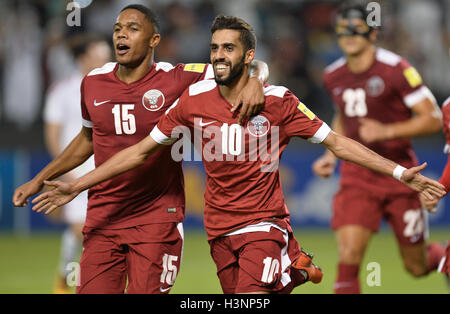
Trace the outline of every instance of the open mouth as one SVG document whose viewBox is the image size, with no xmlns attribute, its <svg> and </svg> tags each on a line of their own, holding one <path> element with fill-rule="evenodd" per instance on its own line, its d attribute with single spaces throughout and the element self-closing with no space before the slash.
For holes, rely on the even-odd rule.
<svg viewBox="0 0 450 314">
<path fill-rule="evenodd" d="M 117 44 L 116 47 L 116 51 L 118 55 L 125 55 L 130 49 L 130 47 L 124 44 Z"/>
<path fill-rule="evenodd" d="M 228 71 L 229 65 L 225 63 L 217 63 L 214 65 L 216 74 L 222 74 L 226 73 L 227 69 Z"/>
</svg>

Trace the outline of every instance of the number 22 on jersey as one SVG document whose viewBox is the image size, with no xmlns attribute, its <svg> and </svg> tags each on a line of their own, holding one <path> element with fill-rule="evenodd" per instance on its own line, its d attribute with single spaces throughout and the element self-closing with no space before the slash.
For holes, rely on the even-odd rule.
<svg viewBox="0 0 450 314">
<path fill-rule="evenodd" d="M 345 103 L 345 112 L 346 116 L 351 117 L 362 117 L 366 116 L 368 112 L 367 108 L 366 99 L 366 94 L 363 88 L 359 88 L 357 89 L 347 89 L 343 92 L 342 97 Z"/>
<path fill-rule="evenodd" d="M 127 134 L 128 135 L 134 134 L 136 131 L 136 124 L 135 117 L 130 111 L 134 111 L 134 104 L 126 104 L 120 105 L 118 104 L 113 107 L 112 112 L 114 119 L 115 130 L 117 135 Z"/>
</svg>

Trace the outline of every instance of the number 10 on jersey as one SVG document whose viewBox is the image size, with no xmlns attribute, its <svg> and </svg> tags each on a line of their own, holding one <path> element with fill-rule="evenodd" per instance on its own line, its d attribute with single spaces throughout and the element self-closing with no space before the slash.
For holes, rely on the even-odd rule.
<svg viewBox="0 0 450 314">
<path fill-rule="evenodd" d="M 134 110 L 134 104 L 126 104 L 120 105 L 118 104 L 113 107 L 112 112 L 114 119 L 115 130 L 117 135 L 127 134 L 128 135 L 134 134 L 136 131 L 136 125 L 135 116 L 129 112 Z"/>
</svg>

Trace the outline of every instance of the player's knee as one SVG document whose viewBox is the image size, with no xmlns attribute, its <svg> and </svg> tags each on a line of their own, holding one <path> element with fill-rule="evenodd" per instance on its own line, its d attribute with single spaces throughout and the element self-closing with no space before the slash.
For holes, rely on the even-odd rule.
<svg viewBox="0 0 450 314">
<path fill-rule="evenodd" d="M 364 256 L 364 250 L 354 246 L 347 246 L 340 248 L 340 262 L 347 264 L 360 264 Z"/>
</svg>

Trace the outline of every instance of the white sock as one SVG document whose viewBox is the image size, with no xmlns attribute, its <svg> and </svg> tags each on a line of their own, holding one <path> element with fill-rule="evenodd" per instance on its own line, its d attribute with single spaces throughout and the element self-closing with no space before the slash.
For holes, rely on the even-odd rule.
<svg viewBox="0 0 450 314">
<path fill-rule="evenodd" d="M 82 243 L 73 232 L 71 228 L 67 228 L 63 233 L 61 243 L 61 249 L 59 267 L 59 272 L 61 276 L 66 277 L 69 271 L 66 269 L 68 264 L 74 262 L 78 262 Z"/>
</svg>

